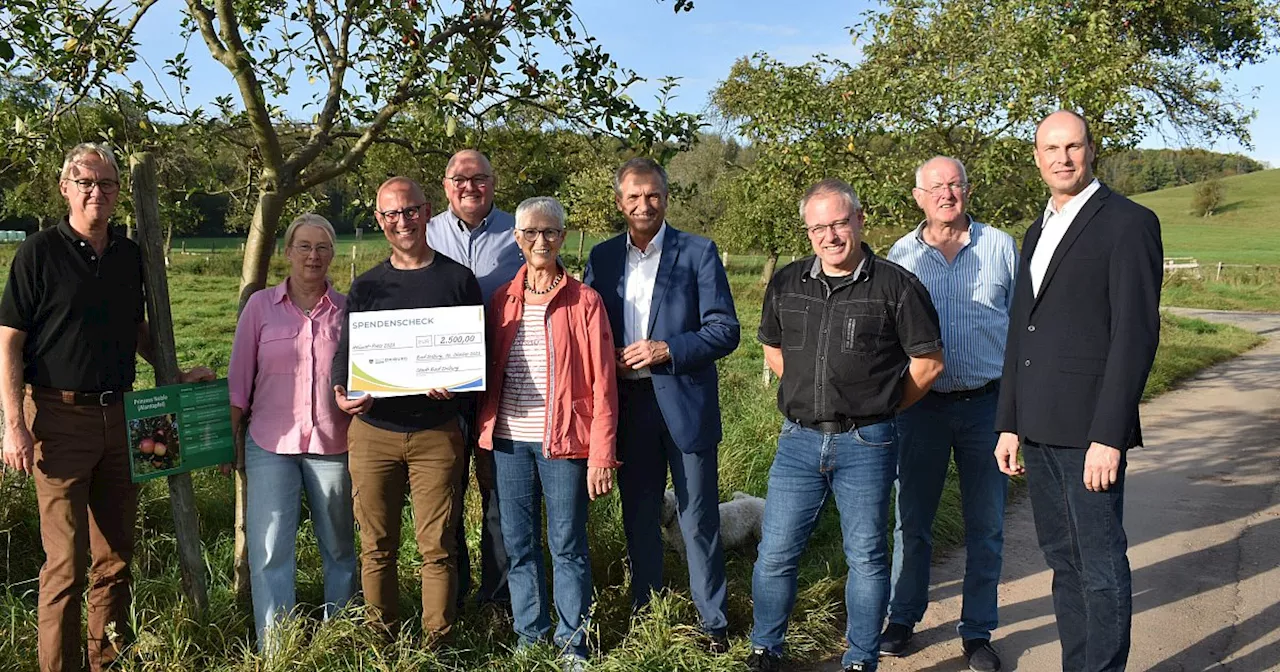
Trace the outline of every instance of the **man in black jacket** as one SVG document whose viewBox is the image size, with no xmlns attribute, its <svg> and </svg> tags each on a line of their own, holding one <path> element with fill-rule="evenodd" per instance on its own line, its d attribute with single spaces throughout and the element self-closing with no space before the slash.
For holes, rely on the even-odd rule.
<svg viewBox="0 0 1280 672">
<path fill-rule="evenodd" d="M 1035 137 L 1035 161 L 1052 195 L 1042 217 L 1030 228 L 1024 240 L 1010 321 L 996 428 L 1001 434 L 994 454 L 1002 471 L 1010 476 L 1025 472 L 1017 457 L 1023 453 L 1039 543 L 1053 574 L 1053 595 L 1065 672 L 1124 670 L 1129 653 L 1132 589 L 1122 517 L 1127 449 L 1142 443 L 1137 407 L 1158 345 L 1160 317 L 1158 312 L 1163 256 L 1159 222 L 1153 212 L 1108 189 L 1092 176 L 1095 148 L 1085 119 L 1076 113 L 1058 110 L 1040 123 Z"/>
</svg>

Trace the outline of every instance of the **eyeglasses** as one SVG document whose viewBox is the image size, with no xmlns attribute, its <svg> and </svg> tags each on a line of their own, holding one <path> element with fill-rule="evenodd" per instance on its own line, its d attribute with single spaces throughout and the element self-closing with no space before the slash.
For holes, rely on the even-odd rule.
<svg viewBox="0 0 1280 672">
<path fill-rule="evenodd" d="M 492 176 L 485 174 L 479 174 L 472 176 L 454 176 L 445 178 L 452 183 L 454 187 L 460 189 L 469 183 L 474 187 L 479 188 L 488 183 Z"/>
<path fill-rule="evenodd" d="M 849 218 L 837 220 L 828 224 L 822 224 L 810 226 L 801 226 L 802 230 L 811 238 L 820 238 L 825 235 L 828 229 L 837 230 L 844 232 L 851 230 L 854 227 Z"/>
<path fill-rule="evenodd" d="M 402 216 L 407 220 L 416 220 L 420 218 L 422 213 L 422 209 L 427 203 L 420 203 L 420 204 L 409 206 L 399 210 L 394 210 L 378 211 L 378 214 L 382 216 L 387 222 L 394 223 L 400 220 Z"/>
<path fill-rule="evenodd" d="M 103 195 L 109 195 L 118 192 L 121 185 L 119 181 L 115 180 L 101 180 L 78 179 L 74 180 L 68 180 L 76 185 L 79 192 L 83 194 L 91 194 L 96 186 Z"/>
<path fill-rule="evenodd" d="M 333 246 L 326 244 L 319 244 L 314 246 L 304 243 L 290 246 L 295 250 L 304 256 L 310 255 L 313 251 L 322 257 L 328 256 L 333 254 L 334 250 Z"/>
<path fill-rule="evenodd" d="M 966 181 L 961 183 L 933 184 L 927 188 L 921 187 L 915 187 L 936 196 L 948 192 L 962 192 L 968 189 L 969 185 Z"/>
<path fill-rule="evenodd" d="M 564 229 L 517 229 L 526 242 L 535 242 L 540 234 L 549 243 L 553 243 L 561 239 L 564 233 Z"/>
</svg>

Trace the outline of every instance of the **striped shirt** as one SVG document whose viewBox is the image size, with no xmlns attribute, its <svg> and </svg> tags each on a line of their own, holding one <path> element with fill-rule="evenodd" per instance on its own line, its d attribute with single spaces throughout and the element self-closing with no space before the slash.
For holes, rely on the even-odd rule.
<svg viewBox="0 0 1280 672">
<path fill-rule="evenodd" d="M 526 304 L 507 360 L 502 391 L 494 431 L 495 438 L 543 443 L 545 437 L 547 397 L 549 388 L 548 335 L 546 324 L 546 305 Z"/>
<path fill-rule="evenodd" d="M 925 242 L 922 236 L 924 223 L 894 243 L 887 258 L 915 274 L 928 290 L 938 314 L 943 337 L 945 369 L 931 389 L 940 392 L 952 392 L 979 388 L 1001 376 L 1010 309 L 1013 300 L 1018 254 L 1013 238 L 1002 231 L 970 219 L 969 240 L 950 264 L 941 252 Z"/>
</svg>

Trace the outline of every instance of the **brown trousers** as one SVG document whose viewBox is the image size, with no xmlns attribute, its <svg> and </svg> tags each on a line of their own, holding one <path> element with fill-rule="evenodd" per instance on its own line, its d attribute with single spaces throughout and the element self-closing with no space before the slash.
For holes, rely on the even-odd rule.
<svg viewBox="0 0 1280 672">
<path fill-rule="evenodd" d="M 88 572 L 88 668 L 97 672 L 116 658 L 120 648 L 130 642 L 131 562 L 134 544 L 138 489 L 130 480 L 124 410 L 122 403 L 107 407 L 67 405 L 59 397 L 28 389 L 24 408 L 35 442 L 35 478 L 42 542 L 46 557 L 39 578 L 38 617 L 38 658 L 42 672 L 82 671 L 85 650 L 81 636 L 81 610 Z"/>
<path fill-rule="evenodd" d="M 348 429 L 349 465 L 353 488 L 354 506 L 361 543 L 361 573 L 365 602 L 376 609 L 384 625 L 393 632 L 399 621 L 398 551 L 401 539 L 401 516 L 407 487 L 412 501 L 415 533 L 421 559 L 422 628 L 430 641 L 448 635 L 455 618 L 455 600 L 458 582 L 456 532 L 462 513 L 460 480 L 465 461 L 463 437 L 455 420 L 433 429 L 410 433 L 389 432 L 356 419 Z"/>
</svg>

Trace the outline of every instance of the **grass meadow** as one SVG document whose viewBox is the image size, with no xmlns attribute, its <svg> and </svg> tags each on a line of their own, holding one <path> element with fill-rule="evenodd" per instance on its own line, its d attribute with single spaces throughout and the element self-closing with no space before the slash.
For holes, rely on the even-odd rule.
<svg viewBox="0 0 1280 672">
<path fill-rule="evenodd" d="M 120 671 L 221 670 L 555 670 L 555 651 L 546 649 L 513 657 L 508 648 L 515 642 L 508 627 L 496 624 L 467 606 L 452 644 L 433 652 L 419 646 L 417 562 L 407 506 L 400 572 L 402 610 L 408 621 L 404 635 L 388 646 L 365 625 L 358 607 L 332 622 L 300 619 L 287 633 L 280 655 L 268 661 L 257 656 L 252 645 L 252 618 L 246 605 L 237 604 L 232 588 L 233 500 L 231 483 L 211 469 L 195 474 L 210 585 L 210 608 L 197 619 L 183 598 L 172 520 L 164 482 L 151 481 L 142 488 L 137 551 L 134 563 L 136 642 Z M 737 670 L 747 652 L 751 618 L 750 575 L 755 549 L 728 552 L 731 655 L 713 656 L 702 652 L 697 634 L 697 615 L 687 594 L 687 573 L 674 553 L 667 554 L 667 580 L 672 592 L 641 619 L 631 622 L 619 499 L 614 495 L 592 505 L 590 536 L 597 599 L 594 615 L 594 670 Z M 758 262 L 730 260 L 731 284 L 743 330 L 742 346 L 719 364 L 725 435 L 720 454 L 722 497 L 739 490 L 763 496 L 780 420 L 775 408 L 776 385 L 761 384 L 762 354 L 754 339 L 762 297 Z M 36 578 L 43 559 L 31 480 L 5 472 L 0 483 L 0 659 L 3 670 L 36 671 Z M 240 260 L 233 244 L 225 251 L 173 255 L 170 283 L 179 358 L 184 367 L 203 363 L 225 375 L 235 323 L 236 291 Z M 834 506 L 826 509 L 800 568 L 800 593 L 789 636 L 790 655 L 797 660 L 821 660 L 842 648 L 844 564 Z M 1160 352 L 1147 392 L 1155 395 L 1202 367 L 1231 357 L 1259 342 L 1257 336 L 1235 328 L 1165 315 Z M 298 596 L 303 604 L 322 602 L 320 561 L 310 525 L 304 522 L 298 545 Z M 953 546 L 963 537 L 954 472 L 947 484 L 934 531 L 939 547 Z M 348 287 L 353 256 L 344 242 L 330 272 L 340 290 Z M 361 271 L 385 257 L 383 242 L 366 238 L 354 262 Z M 467 514 L 472 553 L 478 545 L 478 503 L 471 488 Z M 284 277 L 284 263 L 273 261 L 272 283 Z M 0 250 L 0 271 L 6 271 L 12 246 Z M 144 366 L 137 385 L 144 388 L 154 377 Z M 565 253 L 575 253 L 577 241 L 570 237 Z"/>
<path fill-rule="evenodd" d="M 1166 276 L 1162 299 L 1165 305 L 1215 309 L 1274 312 L 1280 311 L 1280 226 L 1280 202 L 1273 197 L 1280 189 L 1280 170 L 1273 169 L 1221 179 L 1225 189 L 1224 205 L 1211 217 L 1192 215 L 1190 207 L 1196 186 L 1190 185 L 1137 195 L 1134 200 L 1154 210 L 1160 216 L 1166 257 L 1188 257 L 1196 259 L 1201 266 L 1199 270 L 1182 270 Z"/>
</svg>

